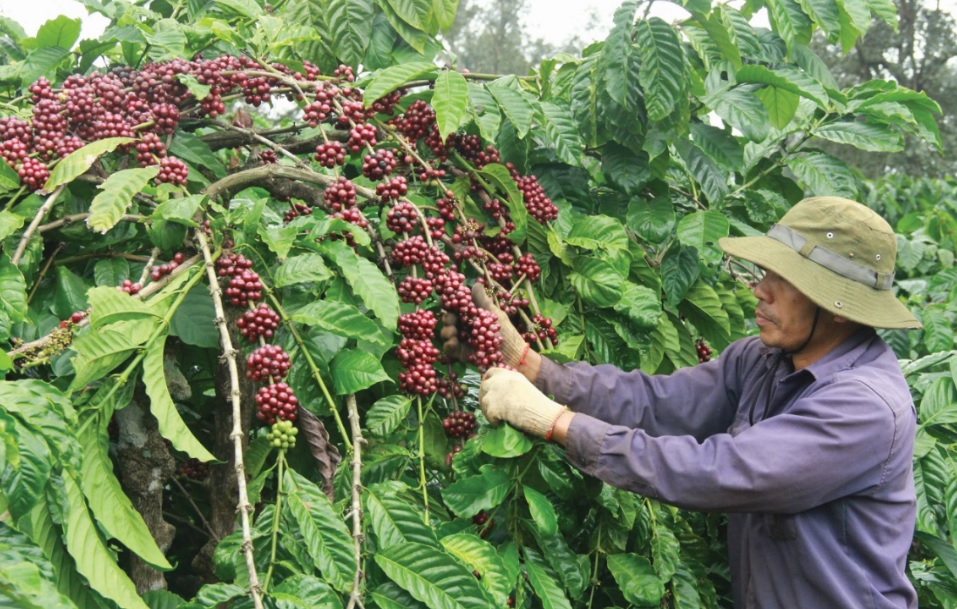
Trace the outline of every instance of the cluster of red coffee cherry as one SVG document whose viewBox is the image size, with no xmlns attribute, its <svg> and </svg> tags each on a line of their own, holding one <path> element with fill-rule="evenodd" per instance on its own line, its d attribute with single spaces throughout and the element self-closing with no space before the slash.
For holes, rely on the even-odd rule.
<svg viewBox="0 0 957 609">
<path fill-rule="evenodd" d="M 704 363 L 710 361 L 713 354 L 712 350 L 703 339 L 698 339 L 695 343 L 696 352 L 700 363 Z"/>
</svg>

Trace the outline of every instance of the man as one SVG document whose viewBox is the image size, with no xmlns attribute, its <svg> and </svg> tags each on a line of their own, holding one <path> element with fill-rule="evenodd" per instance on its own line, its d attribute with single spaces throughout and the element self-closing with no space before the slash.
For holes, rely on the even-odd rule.
<svg viewBox="0 0 957 609">
<path fill-rule="evenodd" d="M 916 594 L 904 572 L 916 516 L 912 461 L 916 411 L 895 355 L 872 328 L 921 328 L 891 291 L 896 253 L 895 233 L 885 221 L 863 205 L 833 196 L 799 201 L 766 236 L 721 239 L 722 249 L 767 271 L 754 288 L 759 336 L 735 341 L 716 360 L 663 377 L 580 363 L 562 366 L 527 349 L 505 315 L 500 315 L 506 361 L 518 371 L 495 368 L 486 373 L 479 392 L 481 409 L 492 424 L 505 421 L 525 432 L 563 444 L 573 465 L 610 484 L 687 509 L 728 512 L 728 540 L 735 606 L 742 608 L 915 608 Z M 476 293 L 477 305 L 494 308 L 483 293 Z"/>
</svg>

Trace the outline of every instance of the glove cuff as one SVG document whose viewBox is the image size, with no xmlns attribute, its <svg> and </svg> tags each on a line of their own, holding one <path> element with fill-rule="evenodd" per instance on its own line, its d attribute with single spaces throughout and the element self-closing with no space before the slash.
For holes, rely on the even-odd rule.
<svg viewBox="0 0 957 609">
<path fill-rule="evenodd" d="M 559 404 L 546 398 L 524 411 L 524 420 L 521 421 L 521 426 L 527 432 L 543 438 L 549 439 L 556 423 L 558 419 L 569 407 Z"/>
</svg>

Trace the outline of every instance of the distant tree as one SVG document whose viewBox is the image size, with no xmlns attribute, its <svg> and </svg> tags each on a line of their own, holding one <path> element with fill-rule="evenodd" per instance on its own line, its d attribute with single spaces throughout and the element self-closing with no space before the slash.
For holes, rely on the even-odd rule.
<svg viewBox="0 0 957 609">
<path fill-rule="evenodd" d="M 878 19 L 867 34 L 844 56 L 839 46 L 826 44 L 818 35 L 812 45 L 828 66 L 840 86 L 845 87 L 874 79 L 894 80 L 901 85 L 924 93 L 941 105 L 942 114 L 938 123 L 944 150 L 943 154 L 909 137 L 903 151 L 897 153 L 864 151 L 854 148 L 827 143 L 829 151 L 862 170 L 868 177 L 878 178 L 889 173 L 900 173 L 940 178 L 953 175 L 957 170 L 957 158 L 952 153 L 957 147 L 957 24 L 953 15 L 941 9 L 939 3 L 933 6 L 921 0 L 894 0 L 899 16 L 899 26 L 896 31 Z"/>
<path fill-rule="evenodd" d="M 506 74 L 526 74 L 542 60 L 559 52 L 570 52 L 575 54 L 590 41 L 585 40 L 589 32 L 597 30 L 598 26 L 594 13 L 589 14 L 580 33 L 559 44 L 552 43 L 541 36 L 532 35 L 527 19 L 528 7 L 526 0 L 461 0 L 453 27 L 444 35 L 448 48 L 456 55 L 458 68 L 481 73 Z"/>
</svg>

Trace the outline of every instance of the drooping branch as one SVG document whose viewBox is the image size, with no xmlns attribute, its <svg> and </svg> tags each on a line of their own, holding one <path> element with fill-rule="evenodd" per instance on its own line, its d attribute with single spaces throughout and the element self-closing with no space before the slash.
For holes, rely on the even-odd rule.
<svg viewBox="0 0 957 609">
<path fill-rule="evenodd" d="M 33 220 L 24 233 L 19 243 L 11 260 L 14 265 L 18 264 L 31 238 L 47 214 L 54 205 L 66 186 L 62 185 L 52 192 L 44 203 L 39 209 Z"/>
<path fill-rule="evenodd" d="M 42 225 L 37 228 L 38 232 L 42 233 L 87 219 L 91 213 L 80 213 L 67 216 L 51 222 Z M 146 216 L 135 214 L 124 214 L 119 221 L 122 222 L 142 222 L 146 220 Z"/>
<path fill-rule="evenodd" d="M 237 351 L 233 346 L 226 322 L 226 316 L 212 254 L 203 228 L 199 228 L 194 232 L 205 262 L 210 291 L 215 309 L 215 322 L 219 330 L 224 359 L 227 364 L 230 380 L 230 399 L 232 407 L 233 427 L 230 437 L 233 441 L 235 465 L 238 493 L 238 509 L 240 516 L 243 543 L 242 549 L 246 562 L 250 581 L 249 591 L 256 609 L 263 609 L 260 586 L 254 559 L 250 517 L 254 507 L 249 503 L 244 464 L 241 399 L 238 368 L 236 358 Z"/>
</svg>

